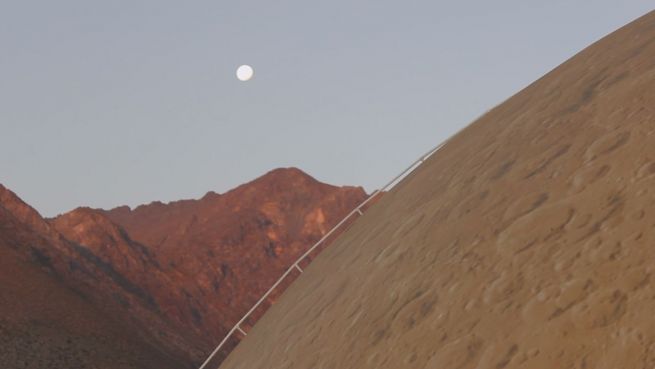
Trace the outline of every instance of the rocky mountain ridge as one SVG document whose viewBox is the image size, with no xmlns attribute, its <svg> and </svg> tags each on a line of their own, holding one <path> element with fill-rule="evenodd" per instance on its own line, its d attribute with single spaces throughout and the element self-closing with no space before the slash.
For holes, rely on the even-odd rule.
<svg viewBox="0 0 655 369">
<path fill-rule="evenodd" d="M 361 188 L 332 186 L 320 183 L 294 167 L 272 171 L 253 181 L 221 195 L 210 192 L 201 199 L 143 205 L 132 210 L 126 207 L 108 210 L 79 208 L 51 219 L 45 219 L 6 188 L 0 188 L 0 209 L 6 215 L 1 235 L 7 239 L 6 245 L 24 261 L 38 265 L 42 272 L 50 275 L 63 286 L 108 316 L 127 323 L 133 329 L 130 335 L 182 363 L 180 367 L 192 367 L 198 364 L 231 327 L 292 262 L 346 214 L 367 197 Z"/>
</svg>

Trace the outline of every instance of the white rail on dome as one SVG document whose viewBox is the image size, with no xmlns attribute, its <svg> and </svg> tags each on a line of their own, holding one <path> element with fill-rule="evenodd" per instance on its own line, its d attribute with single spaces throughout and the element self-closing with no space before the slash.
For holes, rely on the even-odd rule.
<svg viewBox="0 0 655 369">
<path fill-rule="evenodd" d="M 247 333 L 240 326 L 270 295 L 275 289 L 294 269 L 302 273 L 303 271 L 299 264 L 319 246 L 331 235 L 337 230 L 351 217 L 356 214 L 363 215 L 363 207 L 378 195 L 391 189 L 405 177 L 422 164 L 428 158 L 442 147 L 460 132 L 466 128 L 464 128 L 429 151 L 414 162 L 380 189 L 375 191 L 365 200 L 349 213 L 317 242 L 296 260 L 268 290 L 264 294 L 253 306 L 232 328 L 198 369 L 204 369 L 225 344 L 235 331 L 240 332 L 244 337 Z"/>
</svg>

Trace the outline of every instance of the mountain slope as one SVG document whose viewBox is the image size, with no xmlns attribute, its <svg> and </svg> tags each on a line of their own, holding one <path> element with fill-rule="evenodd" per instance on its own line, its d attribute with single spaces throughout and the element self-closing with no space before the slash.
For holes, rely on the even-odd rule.
<svg viewBox="0 0 655 369">
<path fill-rule="evenodd" d="M 192 368 L 194 360 L 203 354 L 204 340 L 190 332 L 188 328 L 172 319 L 168 312 L 179 305 L 180 296 L 171 291 L 174 281 L 162 269 L 156 254 L 143 245 L 131 239 L 124 229 L 113 223 L 101 211 L 85 208 L 79 208 L 51 220 L 50 224 L 65 238 L 74 252 L 64 257 L 68 265 L 74 266 L 59 271 L 68 282 L 77 285 L 78 289 L 113 316 L 139 327 L 141 339 L 151 342 L 165 352 L 177 357 Z M 157 291 L 167 291 L 163 295 Z"/>
<path fill-rule="evenodd" d="M 301 276 L 259 322 L 223 364 L 222 369 L 341 368 L 643 368 L 655 366 L 655 327 L 651 316 L 655 306 L 652 274 L 655 267 L 655 193 L 655 13 L 650 13 L 596 43 L 494 109 L 449 141 L 444 147 L 383 198 L 327 250 Z"/>
<path fill-rule="evenodd" d="M 0 186 L 0 253 L 5 281 L 0 287 L 1 311 L 5 317 L 17 316 L 0 321 L 5 351 L 0 350 L 0 362 L 30 368 L 56 356 L 58 365 L 73 367 L 77 359 L 84 366 L 114 363 L 116 368 L 130 368 L 138 362 L 167 363 L 161 367 L 190 368 L 196 366 L 242 315 L 292 262 L 353 208 L 367 197 L 362 188 L 330 186 L 319 182 L 297 169 L 277 169 L 223 195 L 211 193 L 198 200 L 184 200 L 167 204 L 155 203 L 138 207 L 133 211 L 125 207 L 107 211 L 85 208 L 79 208 L 47 221 L 9 190 Z M 131 348 L 122 360 L 108 358 L 126 347 Z M 45 296 L 53 296 L 58 302 L 44 310 Z M 38 351 L 34 361 L 22 361 L 30 349 Z M 60 322 L 52 317 L 65 316 L 68 307 L 76 313 Z M 123 328 L 105 336 L 106 325 Z M 230 350 L 228 346 L 217 362 Z M 261 311 L 248 323 L 254 323 Z M 95 318 L 98 324 L 88 323 Z"/>
<path fill-rule="evenodd" d="M 367 197 L 362 188 L 332 186 L 319 182 L 296 168 L 277 169 L 221 195 L 211 192 L 198 200 L 183 200 L 167 204 L 155 203 L 140 206 L 132 210 L 126 207 L 115 208 L 104 214 L 125 229 L 130 236 L 157 254 L 163 271 L 171 282 L 152 292 L 156 296 L 173 295 L 169 298 L 170 304 L 166 310 L 167 317 L 204 339 L 207 353 L 293 262 L 349 212 Z"/>
<path fill-rule="evenodd" d="M 110 317 L 91 303 L 78 292 L 67 287 L 53 267 L 60 262 L 58 256 L 42 251 L 46 248 L 53 248 L 52 243 L 58 241 L 49 237 L 56 235 L 33 209 L 24 204 L 11 192 L 0 186 L 0 313 L 0 367 L 16 369 L 39 369 L 47 367 L 55 369 L 84 368 L 113 369 L 180 368 L 169 356 L 157 351 L 154 347 L 142 341 L 133 339 L 139 332 L 117 319 Z"/>
<path fill-rule="evenodd" d="M 295 260 L 346 214 L 367 197 L 361 188 L 332 186 L 321 183 L 296 168 L 275 170 L 222 195 L 211 193 L 198 200 L 183 200 L 168 204 L 156 203 L 140 206 L 133 210 L 123 207 L 108 211 L 80 208 L 53 219 L 47 224 L 69 241 L 74 252 L 64 256 L 65 263 L 83 263 L 87 281 L 94 281 L 95 289 L 83 284 L 81 289 L 100 304 L 111 307 L 114 313 L 140 327 L 157 346 L 192 364 L 199 363 L 232 326 Z M 62 272 L 71 280 L 80 280 L 69 267 Z"/>
</svg>

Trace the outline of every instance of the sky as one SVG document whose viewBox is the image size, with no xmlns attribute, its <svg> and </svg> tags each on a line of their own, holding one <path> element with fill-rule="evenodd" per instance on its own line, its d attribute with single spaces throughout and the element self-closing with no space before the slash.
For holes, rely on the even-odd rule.
<svg viewBox="0 0 655 369">
<path fill-rule="evenodd" d="M 314 1 L 178 1 L 0 0 L 0 181 L 47 217 L 81 206 L 109 208 L 117 206 L 200 197 L 209 191 L 224 192 L 278 167 L 296 166 L 323 182 L 339 185 L 362 185 L 368 192 L 380 187 L 419 156 L 593 42 L 652 9 L 652 1 L 623 0 L 477 1 L 368 1 L 346 0 Z M 234 74 L 240 64 L 251 64 L 256 72 L 252 80 L 241 83 Z"/>
</svg>

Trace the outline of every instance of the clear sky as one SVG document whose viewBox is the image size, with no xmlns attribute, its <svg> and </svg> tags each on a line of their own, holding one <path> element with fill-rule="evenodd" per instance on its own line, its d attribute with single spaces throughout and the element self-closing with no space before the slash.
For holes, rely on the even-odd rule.
<svg viewBox="0 0 655 369">
<path fill-rule="evenodd" d="M 45 215 L 52 216 L 78 206 L 109 207 L 199 197 L 210 190 L 222 192 L 280 166 L 297 166 L 322 181 L 335 184 L 363 185 L 368 191 L 380 186 L 424 152 L 591 43 L 652 9 L 652 1 L 608 0 L 425 1 L 347 0 L 311 1 L 168 1 L 12 0 L 0 2 L 0 181 Z M 249 82 L 237 81 L 235 71 L 240 64 L 251 64 L 256 72 Z"/>
</svg>

